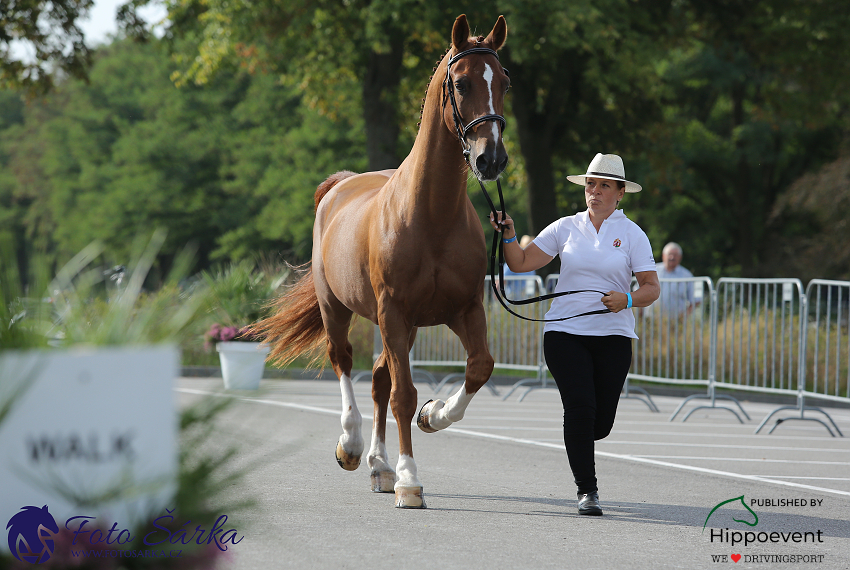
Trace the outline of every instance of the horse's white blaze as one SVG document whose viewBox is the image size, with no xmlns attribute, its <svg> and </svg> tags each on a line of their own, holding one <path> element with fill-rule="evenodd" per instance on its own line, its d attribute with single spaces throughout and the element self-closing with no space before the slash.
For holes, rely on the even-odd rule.
<svg viewBox="0 0 850 570">
<path fill-rule="evenodd" d="M 343 433 L 340 440 L 346 452 L 359 456 L 362 452 L 364 444 L 362 436 L 362 417 L 357 407 L 353 390 L 353 385 L 349 376 L 344 373 L 340 379 L 340 385 L 342 400 L 342 407 L 341 422 Z"/>
<path fill-rule="evenodd" d="M 413 457 L 406 455 L 401 455 L 398 461 L 396 470 L 398 478 L 394 488 L 403 487 L 420 487 L 422 486 L 418 478 L 416 465 Z"/>
<path fill-rule="evenodd" d="M 379 471 L 384 472 L 393 471 L 390 466 L 387 452 L 385 444 L 378 436 L 377 429 L 373 428 L 370 450 L 367 457 L 367 464 L 372 471 Z"/>
<path fill-rule="evenodd" d="M 493 99 L 492 81 L 494 76 L 494 74 L 489 64 L 485 64 L 485 69 L 483 77 L 487 83 L 489 102 L 488 100 L 490 114 L 495 114 Z M 494 143 L 497 143 L 499 139 L 499 130 L 496 121 L 490 121 L 493 134 Z"/>
</svg>

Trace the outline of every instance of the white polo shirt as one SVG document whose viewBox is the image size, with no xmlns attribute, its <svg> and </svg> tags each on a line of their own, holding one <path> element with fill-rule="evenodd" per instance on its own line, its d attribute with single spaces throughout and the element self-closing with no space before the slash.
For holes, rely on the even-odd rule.
<svg viewBox="0 0 850 570">
<path fill-rule="evenodd" d="M 597 234 L 587 211 L 559 219 L 540 232 L 533 242 L 545 253 L 552 256 L 559 255 L 561 264 L 559 280 L 554 292 L 584 290 L 629 292 L 633 273 L 657 270 L 649 239 L 640 227 L 626 217 L 622 210 L 615 210 L 603 223 Z M 635 322 L 632 310 L 623 310 L 619 312 L 584 316 L 562 321 L 545 323 L 544 331 L 562 331 L 578 335 L 593 336 L 622 335 L 631 338 L 638 338 L 634 331 Z M 577 293 L 554 298 L 545 319 L 556 319 L 605 308 L 598 293 Z"/>
</svg>

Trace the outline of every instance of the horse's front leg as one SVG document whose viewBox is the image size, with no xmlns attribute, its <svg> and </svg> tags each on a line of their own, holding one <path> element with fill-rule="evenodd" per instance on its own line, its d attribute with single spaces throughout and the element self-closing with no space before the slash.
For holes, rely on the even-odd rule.
<svg viewBox="0 0 850 570">
<path fill-rule="evenodd" d="M 423 405 L 417 417 L 417 424 L 423 431 L 431 433 L 441 430 L 462 419 L 469 404 L 476 393 L 489 379 L 494 366 L 494 360 L 489 351 L 486 338 L 486 319 L 482 303 L 476 303 L 470 310 L 460 316 L 456 321 L 449 323 L 449 327 L 457 334 L 468 354 L 464 385 L 453 395 L 444 402 L 440 400 L 430 400 Z"/>
<path fill-rule="evenodd" d="M 384 351 L 387 356 L 392 384 L 390 395 L 390 404 L 398 426 L 399 438 L 399 457 L 396 470 L 397 481 L 394 486 L 396 498 L 396 507 L 405 508 L 425 508 L 422 486 L 418 478 L 416 464 L 413 457 L 411 423 L 416 412 L 417 392 L 413 384 L 409 362 L 409 344 L 416 330 L 406 324 L 400 312 L 391 307 L 385 307 L 379 313 L 379 324 L 384 344 Z"/>
</svg>

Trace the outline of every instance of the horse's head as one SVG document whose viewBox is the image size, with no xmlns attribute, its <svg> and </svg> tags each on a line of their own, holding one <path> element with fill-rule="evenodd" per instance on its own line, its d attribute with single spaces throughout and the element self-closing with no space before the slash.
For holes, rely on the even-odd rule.
<svg viewBox="0 0 850 570">
<path fill-rule="evenodd" d="M 470 38 L 470 28 L 465 15 L 461 15 L 455 21 L 452 32 L 452 47 L 447 74 L 444 97 L 448 102 L 443 109 L 443 120 L 452 133 L 457 133 L 469 154 L 468 161 L 478 179 L 485 181 L 495 180 L 507 166 L 508 158 L 502 139 L 504 97 L 510 85 L 510 79 L 495 53 L 504 43 L 508 32 L 504 16 L 499 17 L 493 29 L 487 37 Z"/>
</svg>

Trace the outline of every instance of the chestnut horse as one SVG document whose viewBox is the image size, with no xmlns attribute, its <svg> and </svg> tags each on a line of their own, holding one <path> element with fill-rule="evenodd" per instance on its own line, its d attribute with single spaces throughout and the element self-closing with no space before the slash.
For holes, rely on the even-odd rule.
<svg viewBox="0 0 850 570">
<path fill-rule="evenodd" d="M 446 324 L 458 335 L 468 355 L 464 386 L 446 401 L 428 401 L 419 413 L 418 424 L 427 433 L 443 429 L 462 418 L 471 398 L 488 380 L 495 364 L 487 346 L 483 293 L 487 256 L 480 220 L 467 195 L 467 163 L 480 181 L 493 181 L 502 173 L 508 160 L 501 135 L 503 101 L 510 82 L 495 53 L 506 40 L 507 26 L 501 15 L 488 37 L 472 38 L 465 14 L 454 21 L 451 47 L 435 69 L 423 106 L 421 126 L 411 152 L 398 169 L 363 173 L 337 172 L 319 186 L 315 195 L 316 210 L 311 269 L 277 301 L 275 314 L 257 325 L 273 347 L 269 358 L 281 365 L 324 342 L 342 391 L 342 427 L 335 458 L 345 470 L 357 469 L 364 447 L 360 413 L 355 402 L 351 379 L 352 349 L 347 333 L 354 312 L 378 324 L 384 347 L 373 368 L 372 395 L 374 403 L 373 433 L 367 457 L 373 492 L 395 492 L 397 508 L 425 508 L 413 453 L 410 422 L 416 413 L 417 393 L 412 380 L 408 356 L 418 327 Z M 385 445 L 386 417 L 389 404 L 398 423 L 400 456 L 395 470 L 391 467 Z"/>
</svg>

